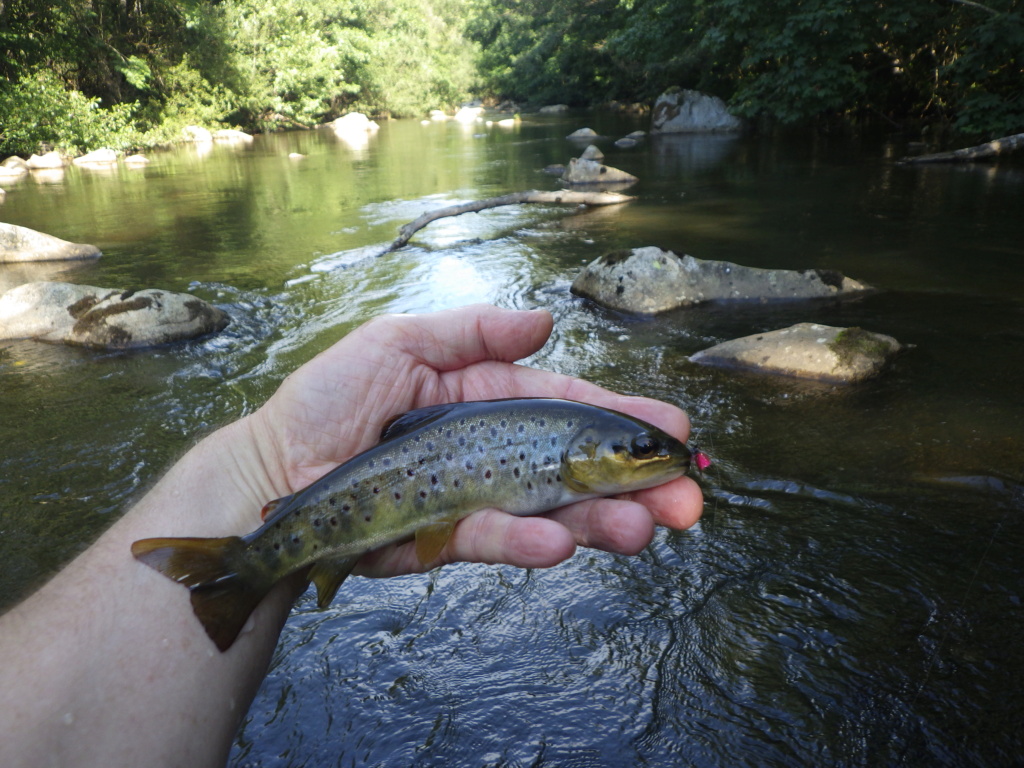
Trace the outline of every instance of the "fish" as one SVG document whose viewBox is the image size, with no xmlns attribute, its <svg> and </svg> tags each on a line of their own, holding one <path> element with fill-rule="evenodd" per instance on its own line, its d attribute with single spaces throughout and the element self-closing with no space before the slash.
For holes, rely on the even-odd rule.
<svg viewBox="0 0 1024 768">
<path fill-rule="evenodd" d="M 135 541 L 130 548 L 136 559 L 189 589 L 192 610 L 213 642 L 222 653 L 234 643 L 253 610 L 279 580 L 304 569 L 317 590 L 318 607 L 327 607 L 360 558 L 369 551 L 414 538 L 417 558 L 425 566 L 437 559 L 458 521 L 479 510 L 494 507 L 515 515 L 540 514 L 575 502 L 654 487 L 687 473 L 692 454 L 683 442 L 648 423 L 616 411 L 568 400 L 540 398 L 518 398 L 443 404 L 409 411 L 386 422 L 377 445 L 352 457 L 296 493 L 271 501 L 263 509 L 263 525 L 247 535 L 216 538 L 148 538 Z"/>
</svg>

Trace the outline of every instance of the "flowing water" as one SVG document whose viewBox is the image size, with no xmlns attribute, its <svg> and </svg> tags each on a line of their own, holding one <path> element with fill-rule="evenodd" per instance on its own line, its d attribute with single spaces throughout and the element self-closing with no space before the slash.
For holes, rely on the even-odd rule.
<svg viewBox="0 0 1024 768">
<path fill-rule="evenodd" d="M 0 600 L 10 606 L 83 548 L 201 434 L 258 406 L 289 371 L 369 318 L 384 312 L 424 312 L 478 301 L 551 310 L 555 335 L 529 364 L 678 403 L 690 411 L 696 440 L 716 461 L 703 480 L 707 501 L 703 520 L 689 532 L 659 532 L 654 544 L 636 559 L 583 550 L 569 563 L 547 571 L 456 564 L 427 575 L 380 581 L 352 578 L 326 612 L 307 593 L 286 626 L 270 674 L 238 735 L 232 766 L 563 766 L 1018 765 L 1024 758 L 1024 560 L 1024 169 L 1020 165 L 908 168 L 891 163 L 901 150 L 880 140 L 663 138 L 623 151 L 602 140 L 608 163 L 639 175 L 636 203 L 581 213 L 554 206 L 517 206 L 437 221 L 397 253 L 365 258 L 402 224 L 435 207 L 557 183 L 538 170 L 579 153 L 563 136 L 586 123 L 613 138 L 644 125 L 606 115 L 527 120 L 514 128 L 394 121 L 364 143 L 348 143 L 325 131 L 259 137 L 251 147 L 184 147 L 154 155 L 149 167 L 24 180 L 8 192 L 1 219 L 102 248 L 95 264 L 0 266 L 0 291 L 27 280 L 54 279 L 114 287 L 188 290 L 226 309 L 233 321 L 223 334 L 186 344 L 130 353 L 104 353 L 24 341 L 0 344 Z M 582 265 L 607 251 L 646 245 L 761 267 L 837 269 L 882 289 L 866 299 L 844 304 L 713 306 L 642 319 L 609 312 L 573 296 L 568 287 Z M 719 341 L 802 321 L 865 327 L 913 346 L 878 380 L 843 388 L 700 368 L 687 355 Z"/>
</svg>

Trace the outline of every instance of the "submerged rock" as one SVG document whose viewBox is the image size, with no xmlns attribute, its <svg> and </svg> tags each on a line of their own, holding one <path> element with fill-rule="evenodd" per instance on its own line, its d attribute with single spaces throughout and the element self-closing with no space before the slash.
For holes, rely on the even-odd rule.
<svg viewBox="0 0 1024 768">
<path fill-rule="evenodd" d="M 243 131 L 235 129 L 220 129 L 213 133 L 212 136 L 214 141 L 222 143 L 247 144 L 251 143 L 255 140 L 253 136 Z"/>
<path fill-rule="evenodd" d="M 127 291 L 57 282 L 34 282 L 13 288 L 0 297 L 0 339 L 27 338 L 104 349 L 124 349 L 160 345 L 224 330 L 230 319 L 223 311 L 194 296 L 155 289 Z"/>
<path fill-rule="evenodd" d="M 768 373 L 842 383 L 858 382 L 877 375 L 902 347 L 896 339 L 886 335 L 867 331 L 857 327 L 844 328 L 808 323 L 801 323 L 787 328 L 727 341 L 691 355 L 690 360 L 695 363 L 744 368 Z"/>
<path fill-rule="evenodd" d="M 613 309 L 646 314 L 651 314 L 710 301 L 762 301 L 844 297 L 870 290 L 870 286 L 831 270 L 776 270 L 747 267 L 724 261 L 702 260 L 653 247 L 643 247 L 604 255 L 588 264 L 572 284 L 572 292 Z"/>
<path fill-rule="evenodd" d="M 570 111 L 568 105 L 562 104 L 556 104 L 554 105 L 549 105 L 541 107 L 539 111 L 542 114 L 558 114 Z"/>
<path fill-rule="evenodd" d="M 204 143 L 212 143 L 213 139 L 212 133 L 203 126 L 189 125 L 182 128 L 182 135 L 184 140 L 189 142 Z"/>
<path fill-rule="evenodd" d="M 599 161 L 603 160 L 605 156 L 603 152 L 595 145 L 592 144 L 587 146 L 587 147 L 581 155 L 579 159 Z"/>
<path fill-rule="evenodd" d="M 653 108 L 651 133 L 684 133 L 729 132 L 742 130 L 742 121 L 729 113 L 725 103 L 720 98 L 704 94 L 697 91 L 673 88 L 660 95 Z"/>
<path fill-rule="evenodd" d="M 53 236 L 13 224 L 0 223 L 0 262 L 51 261 L 97 258 L 102 254 L 97 247 L 92 245 L 72 243 Z"/>
<path fill-rule="evenodd" d="M 563 181 L 569 184 L 625 184 L 637 182 L 638 178 L 626 172 L 600 163 L 594 160 L 572 158 L 562 177 Z"/>
<path fill-rule="evenodd" d="M 583 127 L 567 135 L 566 139 L 577 140 L 583 140 L 597 138 L 598 134 L 593 130 L 588 127 Z"/>
</svg>

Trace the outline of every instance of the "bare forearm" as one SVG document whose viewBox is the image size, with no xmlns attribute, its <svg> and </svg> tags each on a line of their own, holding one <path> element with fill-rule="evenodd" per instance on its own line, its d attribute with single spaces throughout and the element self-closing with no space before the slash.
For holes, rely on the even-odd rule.
<svg viewBox="0 0 1024 768">
<path fill-rule="evenodd" d="M 183 457 L 148 494 L 89 549 L 35 595 L 0 619 L 0 729 L 0 765 L 223 765 L 233 734 L 259 685 L 298 584 L 282 584 L 255 612 L 251 626 L 229 653 L 219 654 L 192 614 L 187 591 L 131 558 L 130 542 L 146 536 L 242 534 L 258 524 L 259 505 L 279 489 L 254 487 L 268 482 L 237 456 L 243 423 L 211 436 Z M 227 479 L 224 474 L 252 475 L 251 485 L 244 479 Z"/>
</svg>

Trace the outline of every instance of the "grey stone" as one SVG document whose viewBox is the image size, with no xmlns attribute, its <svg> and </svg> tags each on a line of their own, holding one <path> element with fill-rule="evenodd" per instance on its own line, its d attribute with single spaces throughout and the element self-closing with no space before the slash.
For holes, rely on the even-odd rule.
<svg viewBox="0 0 1024 768">
<path fill-rule="evenodd" d="M 622 184 L 633 183 L 637 181 L 636 177 L 624 171 L 604 165 L 594 160 L 578 159 L 574 158 L 569 160 L 569 164 L 562 177 L 563 181 L 569 184 Z"/>
<path fill-rule="evenodd" d="M 871 289 L 867 285 L 834 271 L 824 270 L 776 270 L 747 267 L 724 261 L 702 260 L 653 247 L 645 247 L 603 255 L 587 265 L 573 283 L 571 291 L 613 309 L 644 314 L 651 314 L 710 301 L 759 301 L 834 298 L 861 293 Z"/>
<path fill-rule="evenodd" d="M 562 104 L 556 104 L 554 105 L 549 105 L 541 107 L 539 111 L 542 114 L 557 114 L 570 111 L 568 105 Z"/>
<path fill-rule="evenodd" d="M 9 262 L 68 260 L 98 258 L 101 254 L 100 250 L 94 245 L 72 243 L 28 228 L 0 222 L 0 263 Z"/>
<path fill-rule="evenodd" d="M 842 383 L 858 382 L 877 375 L 902 347 L 897 340 L 887 335 L 866 331 L 858 327 L 844 328 L 808 323 L 801 323 L 786 328 L 727 341 L 691 355 L 690 360 L 696 363 L 747 369 L 774 374 Z"/>
<path fill-rule="evenodd" d="M 598 134 L 588 127 L 585 127 L 577 130 L 566 136 L 566 138 L 574 140 L 597 138 Z"/>
<path fill-rule="evenodd" d="M 72 162 L 77 165 L 81 165 L 85 166 L 92 165 L 111 165 L 116 163 L 118 159 L 118 155 L 115 150 L 107 148 L 101 148 L 76 158 Z"/>
<path fill-rule="evenodd" d="M 623 137 L 615 141 L 614 144 L 616 147 L 623 148 L 633 148 L 637 146 L 639 142 L 635 139 L 627 137 Z"/>
<path fill-rule="evenodd" d="M 229 318 L 223 311 L 191 295 L 153 289 L 128 291 L 58 282 L 34 282 L 13 288 L 0 297 L 0 339 L 27 338 L 104 349 L 128 349 L 169 343 L 223 330 L 229 324 Z"/>
<path fill-rule="evenodd" d="M 587 147 L 581 155 L 579 159 L 599 161 L 604 159 L 604 153 L 595 145 L 592 144 L 587 146 Z"/>
<path fill-rule="evenodd" d="M 681 133 L 726 132 L 738 131 L 742 129 L 742 121 L 729 113 L 725 103 L 719 98 L 701 93 L 697 91 L 674 88 L 667 91 L 658 98 L 653 109 L 651 133 Z"/>
<path fill-rule="evenodd" d="M 60 154 L 55 151 L 52 151 L 41 155 L 32 154 L 26 162 L 28 168 L 32 170 L 47 169 L 54 169 L 63 168 L 64 161 Z"/>
</svg>

